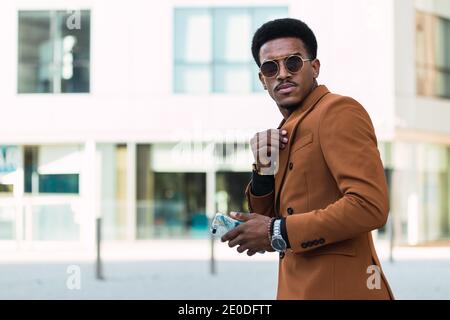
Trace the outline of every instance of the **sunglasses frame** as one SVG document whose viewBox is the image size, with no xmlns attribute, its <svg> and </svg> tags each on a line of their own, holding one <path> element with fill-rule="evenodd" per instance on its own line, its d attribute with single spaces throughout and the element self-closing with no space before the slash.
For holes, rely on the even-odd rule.
<svg viewBox="0 0 450 320">
<path fill-rule="evenodd" d="M 314 60 L 309 58 L 308 59 L 304 59 L 301 55 L 297 54 L 292 54 L 286 56 L 275 59 L 266 60 L 261 63 L 260 68 L 259 68 L 262 75 L 267 78 L 273 78 L 279 75 L 280 69 L 279 61 L 282 60 L 286 69 L 289 73 L 294 74 L 299 73 L 302 69 L 304 65 L 304 62 L 310 61 Z M 298 71 L 294 72 L 291 71 L 287 68 L 286 63 L 287 59 L 291 58 L 289 57 L 298 57 L 300 58 L 302 62 L 302 66 L 301 67 Z M 265 62 L 266 64 L 267 62 L 271 62 L 275 63 L 277 67 L 277 71 L 275 75 L 270 77 L 265 75 L 264 74 L 261 70 L 261 68 Z"/>
</svg>

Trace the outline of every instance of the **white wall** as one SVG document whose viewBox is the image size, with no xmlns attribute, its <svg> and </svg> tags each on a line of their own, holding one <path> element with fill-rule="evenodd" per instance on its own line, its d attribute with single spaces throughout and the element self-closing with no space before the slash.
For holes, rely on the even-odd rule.
<svg viewBox="0 0 450 320">
<path fill-rule="evenodd" d="M 244 140 L 257 130 L 278 125 L 281 117 L 275 105 L 266 94 L 240 95 L 208 95 L 204 96 L 172 95 L 172 18 L 173 5 L 253 5 L 257 4 L 278 5 L 289 4 L 291 16 L 304 19 L 317 35 L 322 66 L 319 82 L 325 84 L 334 92 L 352 96 L 363 104 L 371 115 L 379 137 L 386 140 L 392 131 L 394 94 L 393 89 L 393 45 L 392 2 L 388 0 L 372 0 L 264 1 L 191 1 L 155 2 L 132 0 L 125 2 L 117 1 L 83 0 L 71 1 L 71 6 L 91 10 L 91 94 L 54 95 L 50 94 L 16 94 L 17 50 L 17 10 L 35 9 L 66 9 L 57 1 L 30 1 L 16 0 L 2 5 L 0 13 L 0 38 L 13 50 L 1 50 L 0 55 L 0 83 L 2 87 L 0 111 L 3 119 L 0 128 L 0 144 L 11 143 L 77 143 L 91 140 L 108 142 L 143 141 L 170 141 L 180 127 L 192 130 L 239 129 L 247 132 Z M 153 73 L 154 62 L 160 70 Z"/>
<path fill-rule="evenodd" d="M 320 82 L 326 84 L 331 91 L 344 95 L 351 96 L 360 102 L 370 114 L 380 140 L 388 139 L 392 136 L 393 126 L 394 100 L 395 96 L 394 85 L 393 8 L 393 0 L 319 0 L 317 1 L 300 1 L 292 2 L 293 17 L 301 19 L 307 22 L 315 33 L 318 41 L 318 56 L 321 61 L 321 71 Z"/>
<path fill-rule="evenodd" d="M 446 1 L 422 0 L 418 1 L 402 0 L 396 0 L 395 3 L 396 18 L 395 23 L 395 72 L 396 76 L 395 80 L 396 92 L 396 123 L 397 131 L 396 135 L 400 138 L 413 135 L 413 139 L 441 143 L 450 144 L 450 127 L 449 123 L 450 115 L 450 100 L 428 97 L 423 97 L 417 96 L 416 90 L 415 33 L 415 21 L 416 9 L 436 14 L 445 17 L 450 18 L 450 2 Z M 431 139 L 429 133 L 436 134 Z"/>
</svg>

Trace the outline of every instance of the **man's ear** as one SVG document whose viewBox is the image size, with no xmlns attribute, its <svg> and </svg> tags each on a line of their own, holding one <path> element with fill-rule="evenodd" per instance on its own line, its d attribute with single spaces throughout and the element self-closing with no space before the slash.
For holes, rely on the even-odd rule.
<svg viewBox="0 0 450 320">
<path fill-rule="evenodd" d="M 264 90 L 267 90 L 267 87 L 265 83 L 263 75 L 262 76 L 261 72 L 258 72 L 258 75 L 261 82 L 263 86 Z"/>
<path fill-rule="evenodd" d="M 315 80 L 319 75 L 320 73 L 320 60 L 318 59 L 314 59 L 311 64 L 312 68 L 313 76 Z"/>
</svg>

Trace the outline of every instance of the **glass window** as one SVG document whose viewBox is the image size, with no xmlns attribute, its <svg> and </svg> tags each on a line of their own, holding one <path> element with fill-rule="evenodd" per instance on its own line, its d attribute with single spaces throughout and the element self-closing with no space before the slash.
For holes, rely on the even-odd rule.
<svg viewBox="0 0 450 320">
<path fill-rule="evenodd" d="M 244 192 L 245 187 L 251 179 L 251 173 L 245 172 L 217 172 L 216 177 L 216 191 L 217 211 L 226 213 L 232 211 L 244 212 L 248 212 L 248 205 Z"/>
<path fill-rule="evenodd" d="M 52 193 L 75 194 L 79 194 L 79 173 L 41 174 L 38 171 L 39 159 L 39 147 L 35 146 L 28 146 L 24 148 L 24 181 L 25 193 L 31 193 L 35 192 L 40 193 Z"/>
<path fill-rule="evenodd" d="M 444 192 L 444 200 L 445 198 L 447 202 L 446 205 L 447 211 L 445 215 L 444 214 L 443 223 L 444 223 L 443 232 L 447 238 L 450 238 L 450 147 L 448 147 L 447 150 L 447 168 L 446 172 L 447 176 L 446 181 L 444 182 L 446 186 Z"/>
<path fill-rule="evenodd" d="M 160 153 L 162 149 L 157 149 L 156 145 L 138 144 L 137 149 L 137 166 L 136 170 L 137 186 L 137 239 L 174 237 L 189 238 L 205 238 L 208 234 L 208 219 L 206 215 L 206 174 L 202 172 L 188 172 L 179 167 L 179 171 L 171 171 L 168 166 L 169 171 L 156 171 L 158 166 L 155 162 L 155 154 Z"/>
<path fill-rule="evenodd" d="M 13 205 L 1 205 L 0 208 L 0 240 L 13 240 L 15 236 L 15 227 L 16 207 Z"/>
<path fill-rule="evenodd" d="M 154 198 L 154 228 L 156 237 L 175 236 L 180 236 L 187 235 L 192 232 L 201 231 L 206 234 L 208 223 L 205 212 L 206 173 L 181 173 L 176 172 L 172 173 L 167 173 L 157 172 L 154 177 L 155 181 Z"/>
<path fill-rule="evenodd" d="M 13 185 L 11 184 L 1 184 L 0 182 L 0 193 L 11 194 L 13 193 Z"/>
<path fill-rule="evenodd" d="M 61 204 L 34 205 L 32 209 L 32 234 L 33 240 L 44 241 L 75 241 L 79 240 L 80 232 L 80 225 L 76 218 L 77 216 L 71 203 Z"/>
<path fill-rule="evenodd" d="M 78 93 L 89 92 L 90 84 L 90 11 L 86 10 L 76 11 L 20 11 L 18 19 L 18 93 Z"/>
<path fill-rule="evenodd" d="M 245 93 L 263 91 L 258 78 L 258 69 L 253 60 L 250 47 L 253 34 L 259 26 L 265 22 L 273 19 L 287 16 L 288 12 L 287 7 L 268 7 L 266 8 L 179 8 L 175 9 L 174 40 L 174 92 L 179 93 L 203 94 L 208 93 Z"/>
<path fill-rule="evenodd" d="M 40 174 L 39 177 L 39 192 L 42 193 L 75 193 L 75 194 L 79 193 L 79 174 Z"/>
<path fill-rule="evenodd" d="M 417 74 L 416 78 L 417 88 L 417 93 L 420 95 L 450 98 L 450 20 L 426 13 L 422 12 L 417 12 L 416 17 L 416 60 Z"/>
<path fill-rule="evenodd" d="M 252 76 L 251 72 L 252 68 L 247 65 L 236 63 L 230 64 L 224 63 L 222 64 L 217 64 L 214 68 L 214 92 L 221 93 L 247 93 L 252 91 Z"/>
<path fill-rule="evenodd" d="M 391 218 L 395 223 L 395 238 L 412 245 L 418 244 L 423 242 L 441 240 L 449 237 L 449 219 L 450 215 L 449 198 L 449 190 L 450 176 L 449 172 L 450 158 L 450 149 L 444 145 L 423 143 L 403 142 L 399 141 L 394 144 L 395 151 L 393 160 L 394 168 L 391 181 L 392 185 L 391 194 Z"/>
<path fill-rule="evenodd" d="M 174 34 L 175 48 L 174 55 L 175 59 L 174 74 L 174 84 L 175 92 L 206 93 L 211 91 L 211 71 L 209 67 L 212 61 L 212 49 L 211 42 L 212 18 L 209 10 L 200 8 L 198 9 L 185 9 L 175 10 L 175 19 Z"/>
</svg>

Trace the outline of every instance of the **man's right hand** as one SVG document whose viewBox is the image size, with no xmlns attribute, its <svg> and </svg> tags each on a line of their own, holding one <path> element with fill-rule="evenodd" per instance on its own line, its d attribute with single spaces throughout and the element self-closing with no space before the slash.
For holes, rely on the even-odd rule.
<svg viewBox="0 0 450 320">
<path fill-rule="evenodd" d="M 256 133 L 249 142 L 251 146 L 256 165 L 260 174 L 275 174 L 277 169 L 278 163 L 278 155 L 279 149 L 284 149 L 288 142 L 288 132 L 284 129 L 269 129 L 264 131 Z"/>
</svg>

